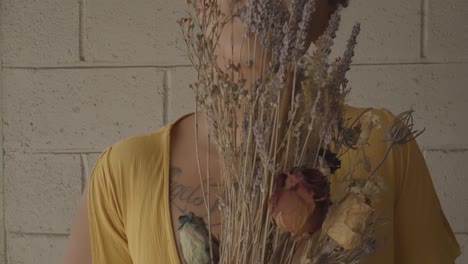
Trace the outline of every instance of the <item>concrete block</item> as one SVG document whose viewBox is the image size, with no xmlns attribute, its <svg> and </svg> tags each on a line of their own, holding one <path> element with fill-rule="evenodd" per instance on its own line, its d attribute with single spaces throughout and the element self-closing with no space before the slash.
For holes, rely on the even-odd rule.
<svg viewBox="0 0 468 264">
<path fill-rule="evenodd" d="M 413 107 L 415 111 L 415 118 L 416 128 L 426 128 L 426 132 L 418 138 L 418 143 L 425 147 L 436 148 L 444 147 L 449 148 L 468 148 L 468 126 L 466 119 L 468 91 L 465 86 L 468 81 L 468 64 L 452 64 L 446 65 L 436 64 L 434 65 L 405 65 L 371 66 L 353 66 L 349 76 L 350 84 L 353 88 L 349 98 L 349 103 L 353 105 L 388 108 L 396 114 Z"/>
<path fill-rule="evenodd" d="M 69 150 L 83 152 L 91 150 L 101 151 L 107 146 L 123 138 L 133 135 L 148 132 L 158 128 L 162 125 L 163 108 L 162 97 L 163 73 L 154 69 L 117 68 L 119 69 L 69 69 L 47 70 L 16 70 L 12 69 L 4 71 L 4 83 L 3 87 L 4 105 L 4 126 L 5 146 L 7 150 L 29 149 L 36 150 Z"/>
<path fill-rule="evenodd" d="M 468 263 L 468 234 L 457 234 L 456 236 L 457 240 L 459 243 L 461 248 L 461 252 L 462 252 L 461 256 L 457 259 L 456 264 L 464 264 Z"/>
<path fill-rule="evenodd" d="M 468 233 L 468 194 L 466 191 L 466 186 L 468 186 L 468 179 L 465 174 L 468 170 L 468 151 L 430 151 L 425 151 L 424 154 L 427 164 L 430 170 L 434 185 L 445 213 L 451 225 L 454 232 L 461 232 Z"/>
<path fill-rule="evenodd" d="M 81 195 L 81 161 L 79 155 L 28 154 L 14 153 L 10 155 L 5 155 L 5 167 L 4 172 L 5 176 L 6 226 L 7 231 L 17 232 L 67 234 L 70 230 L 71 220 L 74 214 Z"/>
<path fill-rule="evenodd" d="M 50 64 L 54 65 L 58 64 L 73 63 L 79 61 L 79 1 L 73 0 L 4 0 L 2 3 L 2 11 L 3 53 L 2 55 L 4 64 L 12 65 L 33 63 L 34 64 Z"/>
<path fill-rule="evenodd" d="M 351 33 L 352 27 L 356 22 L 361 22 L 361 32 L 358 38 L 358 43 L 355 53 L 354 63 L 372 63 L 405 62 L 419 60 L 420 52 L 420 33 L 421 25 L 420 10 L 420 1 L 395 0 L 394 1 L 378 0 L 371 1 L 363 0 L 350 1 L 349 7 L 345 8 L 342 13 L 342 20 L 340 29 L 337 35 L 336 44 L 332 53 L 334 57 L 342 55 L 348 38 Z"/>
<path fill-rule="evenodd" d="M 178 68 L 172 68 L 168 73 L 168 121 L 170 122 L 174 120 L 183 114 L 195 111 L 195 106 L 194 91 L 188 86 L 195 81 L 196 81 L 197 77 L 196 71 L 191 67 L 180 67 Z"/>
<path fill-rule="evenodd" d="M 63 263 L 63 259 L 67 237 L 65 236 L 35 235 L 9 234 L 7 238 L 8 262 L 10 264 L 56 264 Z"/>
<path fill-rule="evenodd" d="M 427 41 L 427 56 L 429 60 L 454 61 L 468 61 L 468 25 L 466 17 L 468 13 L 468 1 L 464 0 L 448 0 L 444 1 L 432 0 L 428 0 L 428 21 L 427 30 L 428 34 Z"/>
<path fill-rule="evenodd" d="M 147 63 L 159 65 L 189 64 L 185 56 L 185 44 L 179 37 L 180 33 L 179 26 L 176 22 L 179 18 L 185 15 L 186 5 L 184 1 L 162 0 L 142 0 L 137 2 L 122 0 L 104 0 L 100 1 L 86 1 L 86 38 L 85 49 L 87 61 L 100 62 Z"/>
</svg>

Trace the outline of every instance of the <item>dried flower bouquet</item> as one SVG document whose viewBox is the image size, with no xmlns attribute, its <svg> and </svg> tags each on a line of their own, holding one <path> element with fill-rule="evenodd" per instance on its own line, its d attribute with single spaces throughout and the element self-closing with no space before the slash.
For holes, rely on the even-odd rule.
<svg viewBox="0 0 468 264">
<path fill-rule="evenodd" d="M 221 11 L 218 0 L 187 1 L 196 13 L 179 20 L 188 51 L 188 57 L 198 74 L 198 79 L 191 85 L 196 94 L 197 112 L 200 107 L 207 114 L 211 137 L 215 142 L 219 152 L 222 171 L 219 202 L 222 217 L 220 243 L 213 239 L 210 230 L 203 231 L 201 237 L 208 236 L 209 260 L 214 263 L 355 263 L 365 256 L 373 253 L 375 245 L 374 228 L 379 224 L 374 213 L 374 200 L 383 187 L 375 173 L 385 158 L 371 169 L 365 180 L 357 182 L 346 176 L 333 183 L 345 186 L 343 193 L 331 194 L 329 177 L 341 168 L 340 157 L 349 150 L 360 151 L 367 142 L 373 129 L 379 127 L 378 117 L 369 108 L 354 120 L 344 120 L 344 101 L 350 90 L 345 74 L 349 70 L 360 27 L 358 23 L 354 26 L 343 56 L 331 61 L 329 56 L 340 21 L 340 8 L 331 18 L 325 32 L 316 42 L 315 49 L 309 53 L 307 44 L 316 0 L 293 0 L 288 10 L 283 8 L 281 0 L 246 0 L 242 6 L 231 2 L 228 14 Z M 244 26 L 242 48 L 249 50 L 249 57 L 219 65 L 216 51 L 222 30 L 234 19 L 241 19 Z M 396 117 L 387 129 L 385 139 L 390 142 L 389 149 L 398 144 L 403 144 L 415 138 L 420 132 L 413 131 L 411 110 Z M 185 261 L 191 264 L 197 261 L 185 254 L 187 249 L 183 250 Z M 202 190 L 209 198 L 209 184 Z M 363 155 L 355 157 L 361 162 L 367 161 Z M 353 168 L 348 168 L 344 175 L 351 175 Z M 182 225 L 189 221 L 185 215 Z M 205 199 L 206 211 L 210 210 Z M 208 228 L 211 222 L 208 214 Z"/>
</svg>

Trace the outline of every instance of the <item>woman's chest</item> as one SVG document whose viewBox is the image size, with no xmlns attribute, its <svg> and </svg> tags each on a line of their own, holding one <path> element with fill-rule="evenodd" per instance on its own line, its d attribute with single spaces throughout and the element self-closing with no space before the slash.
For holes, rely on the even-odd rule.
<svg viewBox="0 0 468 264">
<path fill-rule="evenodd" d="M 219 237 L 220 225 L 221 220 L 217 202 L 219 193 L 219 188 L 220 170 L 216 151 L 212 145 L 209 149 L 203 144 L 196 145 L 189 135 L 173 133 L 180 136 L 174 138 L 171 144 L 171 149 L 169 175 L 169 204 L 171 219 L 171 225 L 177 245 L 180 245 L 180 237 L 179 230 L 181 226 L 180 218 L 192 212 L 197 216 L 203 218 L 207 228 L 210 226 L 214 236 Z M 179 256 L 181 251 L 179 247 Z"/>
<path fill-rule="evenodd" d="M 220 213 L 217 202 L 219 191 L 218 184 L 213 182 L 218 176 L 212 176 L 209 183 L 205 173 L 200 176 L 198 169 L 191 168 L 187 166 L 178 166 L 172 165 L 170 169 L 169 199 L 170 203 L 171 219 L 172 227 L 175 231 L 175 237 L 178 242 L 179 237 L 178 230 L 181 224 L 179 221 L 179 217 L 186 215 L 190 212 L 193 212 L 196 216 L 203 217 L 206 224 L 210 223 L 213 232 L 216 236 L 219 234 L 220 224 Z M 215 173 L 214 170 L 209 173 Z M 210 214 L 208 218 L 208 210 Z"/>
</svg>

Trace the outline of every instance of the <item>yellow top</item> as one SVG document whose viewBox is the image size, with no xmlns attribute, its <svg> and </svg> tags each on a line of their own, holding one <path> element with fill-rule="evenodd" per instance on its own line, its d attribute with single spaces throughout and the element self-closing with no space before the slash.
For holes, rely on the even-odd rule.
<svg viewBox="0 0 468 264">
<path fill-rule="evenodd" d="M 88 198 L 89 202 L 89 221 L 93 263 L 100 264 L 173 264 L 180 264 L 172 231 L 169 201 L 169 155 L 170 129 L 176 121 L 152 133 L 125 139 L 105 149 L 96 163 L 90 177 Z M 407 144 L 395 147 L 377 173 L 385 181 L 385 189 L 380 198 L 377 211 L 387 222 L 376 231 L 380 236 L 377 253 L 368 259 L 365 263 L 431 264 L 454 263 L 455 258 L 460 254 L 460 248 L 442 210 L 421 152 L 415 141 Z M 383 129 L 378 129 L 373 132 L 365 151 L 372 165 L 376 165 L 384 155 L 387 145 L 382 139 Z M 392 120 L 393 115 L 385 109 L 375 109 L 376 114 L 380 115 L 382 128 Z M 354 153 L 350 151 L 342 159 L 342 172 L 347 172 Z M 348 107 L 346 112 L 349 117 L 356 117 L 363 109 Z M 368 175 L 363 165 L 358 165 L 353 177 Z"/>
</svg>

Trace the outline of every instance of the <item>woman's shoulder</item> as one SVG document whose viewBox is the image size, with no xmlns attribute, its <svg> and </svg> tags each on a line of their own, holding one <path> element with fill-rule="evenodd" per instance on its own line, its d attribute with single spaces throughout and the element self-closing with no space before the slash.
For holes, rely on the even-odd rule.
<svg viewBox="0 0 468 264">
<path fill-rule="evenodd" d="M 369 143 L 381 145 L 381 147 L 385 147 L 387 143 L 383 141 L 385 131 L 390 124 L 395 118 L 395 116 L 392 111 L 384 107 L 365 107 L 359 106 L 345 105 L 344 110 L 344 115 L 346 123 L 350 124 L 359 119 L 359 122 L 366 122 L 365 118 L 366 119 L 371 119 L 374 123 L 374 129 L 369 138 Z"/>
<path fill-rule="evenodd" d="M 99 167 L 109 172 L 109 177 L 122 180 L 123 181 L 130 180 L 137 175 L 146 175 L 148 170 L 153 170 L 155 165 L 161 167 L 168 153 L 169 135 L 169 127 L 166 125 L 157 130 L 147 133 L 126 137 L 110 145 L 104 149 L 94 165 L 95 167 Z"/>
<path fill-rule="evenodd" d="M 150 156 L 154 156 L 155 153 L 161 154 L 167 147 L 169 143 L 169 137 L 168 133 L 170 132 L 168 126 L 164 126 L 164 127 L 152 132 L 127 137 L 116 142 L 109 147 L 113 156 L 113 158 L 124 161 L 131 161 L 135 159 L 139 159 L 144 158 Z"/>
<path fill-rule="evenodd" d="M 135 159 L 148 158 L 154 158 L 154 155 L 166 155 L 169 153 L 170 141 L 171 135 L 176 124 L 184 118 L 193 114 L 191 113 L 187 113 L 175 119 L 158 129 L 147 133 L 128 137 L 116 142 L 110 146 L 115 157 L 116 158 L 126 161 L 131 161 Z"/>
<path fill-rule="evenodd" d="M 394 118 L 394 114 L 387 108 L 383 107 L 375 108 L 377 107 L 352 106 L 354 105 L 345 105 L 344 108 L 345 117 L 348 118 L 355 118 L 366 112 L 370 111 L 376 114 L 382 119 L 388 120 L 392 120 Z"/>
<path fill-rule="evenodd" d="M 125 178 L 127 178 L 129 173 L 136 174 L 135 168 L 144 174 L 147 174 L 146 171 L 155 169 L 154 166 L 158 166 L 159 169 L 162 169 L 165 162 L 169 159 L 170 145 L 170 140 L 173 128 L 176 123 L 184 117 L 189 115 L 192 113 L 188 113 L 165 125 L 156 130 L 149 132 L 127 137 L 116 142 L 107 147 L 101 154 L 97 161 L 119 173 Z"/>
</svg>

